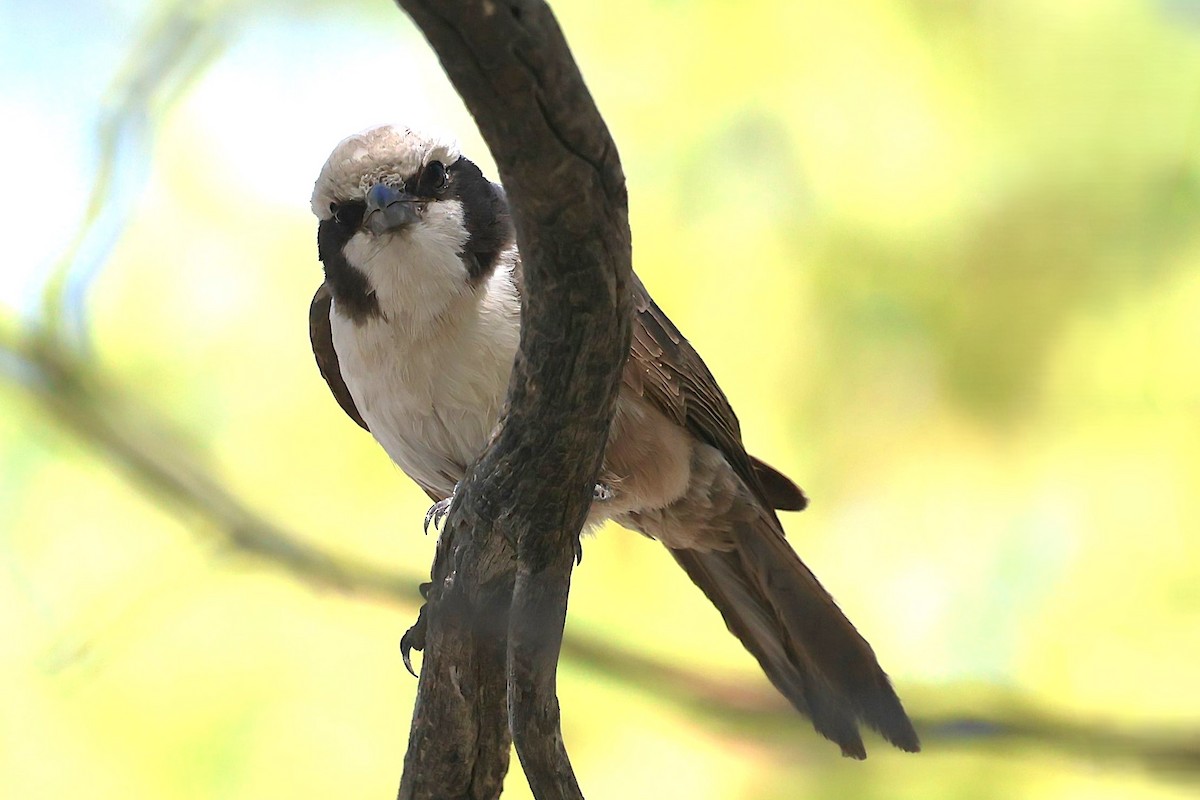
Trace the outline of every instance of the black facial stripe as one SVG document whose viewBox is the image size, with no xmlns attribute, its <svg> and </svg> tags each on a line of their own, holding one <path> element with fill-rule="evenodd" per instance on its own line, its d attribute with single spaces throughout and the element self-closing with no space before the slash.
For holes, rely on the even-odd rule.
<svg viewBox="0 0 1200 800">
<path fill-rule="evenodd" d="M 463 220 L 468 236 L 460 255 L 472 282 L 482 280 L 494 270 L 500 253 L 513 242 L 514 232 L 507 204 L 501 189 L 487 180 L 477 166 L 466 158 L 460 158 L 448 168 L 449 177 L 449 192 L 462 203 Z"/>
<path fill-rule="evenodd" d="M 345 223 L 330 219 L 320 221 L 318 228 L 318 255 L 323 264 L 326 280 L 331 289 L 337 309 L 358 324 L 371 318 L 383 316 L 377 298 L 365 274 L 350 264 L 345 257 L 344 248 L 357 229 L 358 222 L 350 228 L 348 216 Z M 361 211 L 357 214 L 360 223 Z"/>
<path fill-rule="evenodd" d="M 425 165 L 416 177 L 406 182 L 405 188 L 417 197 L 436 199 L 443 195 L 448 188 L 447 171 L 444 165 L 438 161 L 433 161 Z"/>
<path fill-rule="evenodd" d="M 366 210 L 366 202 L 355 200 L 338 203 L 330 203 L 330 211 L 333 216 L 333 221 L 345 235 L 347 241 L 361 224 Z"/>
</svg>

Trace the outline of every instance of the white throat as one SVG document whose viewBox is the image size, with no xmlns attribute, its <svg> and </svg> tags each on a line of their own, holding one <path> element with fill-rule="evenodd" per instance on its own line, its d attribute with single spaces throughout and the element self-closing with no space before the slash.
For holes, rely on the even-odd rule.
<svg viewBox="0 0 1200 800">
<path fill-rule="evenodd" d="M 514 247 L 503 253 L 493 274 L 473 286 L 457 254 L 461 241 L 451 247 L 437 235 L 437 226 L 418 225 L 406 234 L 379 241 L 358 233 L 345 250 L 349 260 L 365 273 L 375 291 L 382 315 L 357 322 L 338 312 L 336 299 L 331 309 L 331 329 L 342 376 L 368 428 L 392 458 L 416 482 L 435 495 L 448 496 L 467 467 L 486 446 L 499 417 L 519 340 L 520 309 L 512 274 L 517 255 Z"/>
<path fill-rule="evenodd" d="M 462 223 L 462 206 L 457 200 L 428 205 L 420 222 L 401 231 L 378 237 L 363 231 L 356 233 L 345 246 L 344 252 L 348 262 L 365 275 L 383 314 L 391 324 L 402 327 L 412 336 L 425 336 L 431 334 L 430 328 L 456 304 L 475 292 L 459 253 L 469 237 Z"/>
</svg>

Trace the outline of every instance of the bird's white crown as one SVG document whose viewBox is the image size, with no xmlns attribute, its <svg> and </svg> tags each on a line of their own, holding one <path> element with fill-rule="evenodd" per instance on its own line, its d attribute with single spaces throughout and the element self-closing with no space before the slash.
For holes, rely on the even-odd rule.
<svg viewBox="0 0 1200 800">
<path fill-rule="evenodd" d="M 458 160 L 460 154 L 457 143 L 451 138 L 427 134 L 404 127 L 384 125 L 347 137 L 337 145 L 324 165 L 315 184 L 311 200 L 312 211 L 320 220 L 331 217 L 330 203 L 363 198 L 370 187 L 378 183 L 399 186 L 430 162 L 439 161 L 448 166 Z"/>
</svg>

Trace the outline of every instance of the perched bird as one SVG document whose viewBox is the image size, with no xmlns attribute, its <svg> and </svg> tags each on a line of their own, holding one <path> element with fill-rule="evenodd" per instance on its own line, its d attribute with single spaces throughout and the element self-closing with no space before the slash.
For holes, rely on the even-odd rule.
<svg viewBox="0 0 1200 800">
<path fill-rule="evenodd" d="M 504 190 L 490 181 L 451 142 L 404 128 L 384 126 L 344 139 L 333 151 L 315 183 L 311 204 L 318 221 L 318 253 L 326 276 L 310 307 L 310 334 L 318 366 L 339 404 L 442 509 L 497 425 L 519 340 L 521 264 Z M 588 524 L 611 520 L 661 542 L 717 609 L 778 690 L 848 757 L 866 757 L 858 725 L 863 722 L 902 750 L 918 751 L 918 736 L 872 650 L 786 541 L 775 510 L 803 510 L 807 498 L 791 480 L 746 452 L 735 413 L 704 363 L 635 277 L 633 337 Z"/>
</svg>

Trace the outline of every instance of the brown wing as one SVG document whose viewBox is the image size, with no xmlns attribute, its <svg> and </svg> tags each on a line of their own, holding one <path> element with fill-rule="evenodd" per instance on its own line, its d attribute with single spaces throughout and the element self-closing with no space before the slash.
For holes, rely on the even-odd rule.
<svg viewBox="0 0 1200 800">
<path fill-rule="evenodd" d="M 778 510 L 793 511 L 801 511 L 807 507 L 808 499 L 802 490 L 785 475 L 751 454 L 750 459 L 756 475 L 759 479 L 766 496 L 772 507 Z"/>
<path fill-rule="evenodd" d="M 311 303 L 309 312 L 310 338 L 315 358 L 320 372 L 338 403 L 354 422 L 365 430 L 370 430 L 358 410 L 341 374 L 336 351 L 333 345 L 330 318 L 332 296 L 327 284 L 323 283 L 316 292 Z"/>
<path fill-rule="evenodd" d="M 623 382 L 632 390 L 649 399 L 671 419 L 723 453 L 738 475 L 771 507 L 786 510 L 801 510 L 808 504 L 803 492 L 785 476 L 747 453 L 743 445 L 737 417 L 715 379 L 699 355 L 652 299 L 638 277 L 633 275 L 634 322 L 630 357 L 623 374 Z"/>
</svg>

